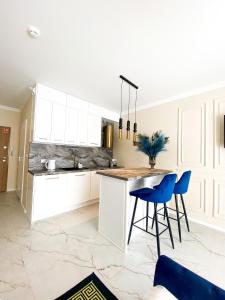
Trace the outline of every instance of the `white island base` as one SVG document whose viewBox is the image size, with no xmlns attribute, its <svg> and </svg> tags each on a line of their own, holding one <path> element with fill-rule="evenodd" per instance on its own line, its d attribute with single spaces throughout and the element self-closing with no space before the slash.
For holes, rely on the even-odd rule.
<svg viewBox="0 0 225 300">
<path fill-rule="evenodd" d="M 127 250 L 127 246 L 128 236 L 135 198 L 130 196 L 128 192 L 145 187 L 152 187 L 160 183 L 165 174 L 163 175 L 155 175 L 154 176 L 131 180 L 123 180 L 116 178 L 102 175 L 100 183 L 99 224 L 99 232 L 107 239 L 125 253 Z M 139 199 L 137 207 L 135 221 L 146 216 L 146 202 Z M 149 216 L 153 216 L 153 204 L 149 206 Z M 132 243 L 132 238 L 139 230 L 134 228 L 132 232 L 131 241 Z M 139 223 L 141 227 L 145 225 L 145 220 Z"/>
</svg>

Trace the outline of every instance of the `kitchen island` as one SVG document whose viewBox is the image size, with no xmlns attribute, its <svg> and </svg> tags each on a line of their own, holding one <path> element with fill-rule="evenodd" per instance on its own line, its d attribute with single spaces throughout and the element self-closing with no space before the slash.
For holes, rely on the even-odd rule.
<svg viewBox="0 0 225 300">
<path fill-rule="evenodd" d="M 99 211 L 99 232 L 121 250 L 126 253 L 127 249 L 127 241 L 131 217 L 134 205 L 134 198 L 129 195 L 130 191 L 145 187 L 152 187 L 160 183 L 160 182 L 165 175 L 172 172 L 171 170 L 154 169 L 146 168 L 132 168 L 128 169 L 122 168 L 124 169 L 105 170 L 97 171 L 97 174 L 101 175 L 100 184 Z M 139 201 L 136 212 L 136 220 L 143 218 L 146 214 L 146 201 Z M 150 217 L 153 213 L 153 208 L 150 204 L 149 213 Z M 137 232 L 134 228 L 132 236 Z M 144 219 L 143 224 L 144 226 Z"/>
</svg>

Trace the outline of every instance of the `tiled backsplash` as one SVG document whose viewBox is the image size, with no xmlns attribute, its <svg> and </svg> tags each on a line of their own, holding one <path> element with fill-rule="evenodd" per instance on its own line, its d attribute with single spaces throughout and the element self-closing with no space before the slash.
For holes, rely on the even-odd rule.
<svg viewBox="0 0 225 300">
<path fill-rule="evenodd" d="M 95 148 L 91 147 L 75 147 L 62 145 L 46 144 L 41 144 L 33 143 L 30 145 L 29 164 L 29 169 L 32 170 L 37 169 L 41 169 L 44 167 L 41 163 L 41 159 L 56 159 L 56 168 L 65 167 L 73 167 L 73 155 L 75 154 L 79 162 L 83 164 L 83 166 L 89 168 L 101 166 L 102 167 L 108 167 L 111 160 L 113 156 L 112 150 L 96 147 Z"/>
</svg>

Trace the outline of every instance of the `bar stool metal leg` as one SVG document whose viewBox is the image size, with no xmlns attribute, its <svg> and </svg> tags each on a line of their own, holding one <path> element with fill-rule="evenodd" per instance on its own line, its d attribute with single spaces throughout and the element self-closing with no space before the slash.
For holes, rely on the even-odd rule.
<svg viewBox="0 0 225 300">
<path fill-rule="evenodd" d="M 182 241 L 181 237 L 181 233 L 180 218 L 179 209 L 177 196 L 175 193 L 175 198 L 176 212 L 178 227 L 179 239 L 181 243 Z"/>
<path fill-rule="evenodd" d="M 163 218 L 165 221 L 166 216 L 165 209 L 164 210 Z"/>
<path fill-rule="evenodd" d="M 148 226 L 149 212 L 149 203 L 147 200 L 146 205 L 146 233 L 148 230 Z"/>
<path fill-rule="evenodd" d="M 136 210 L 138 199 L 138 197 L 136 197 L 135 201 L 134 208 L 131 221 L 130 229 L 128 239 L 128 246 L 130 241 L 133 225 L 135 216 Z"/>
<path fill-rule="evenodd" d="M 174 244 L 172 232 L 170 223 L 168 213 L 168 212 L 165 202 L 164 205 L 165 213 L 166 217 L 168 226 L 171 242 L 173 250 L 174 248 Z"/>
<path fill-rule="evenodd" d="M 183 198 L 183 196 L 184 195 L 180 194 L 181 200 L 182 205 L 185 218 L 188 231 L 189 232 L 190 231 L 189 224 L 188 220 L 185 206 Z"/>
<path fill-rule="evenodd" d="M 152 222 L 151 229 L 153 229 L 155 220 L 155 212 L 153 213 Z"/>
<path fill-rule="evenodd" d="M 157 248 L 158 258 L 160 255 L 160 246 L 159 233 L 158 222 L 157 209 L 157 205 L 158 204 L 154 203 L 154 212 L 156 227 L 156 234 L 157 244 Z"/>
</svg>

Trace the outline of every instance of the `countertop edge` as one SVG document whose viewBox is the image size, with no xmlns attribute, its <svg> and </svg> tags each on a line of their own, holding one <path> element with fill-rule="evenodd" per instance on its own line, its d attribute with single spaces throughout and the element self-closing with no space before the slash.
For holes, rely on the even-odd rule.
<svg viewBox="0 0 225 300">
<path fill-rule="evenodd" d="M 170 173 L 174 171 L 171 170 L 165 170 L 165 172 L 163 173 L 155 173 L 143 175 L 131 177 L 124 177 L 110 174 L 106 174 L 100 171 L 95 172 L 99 175 L 100 175 L 113 178 L 116 179 L 125 181 L 129 181 L 138 180 L 144 178 L 152 177 L 156 176 L 165 175 Z"/>
<path fill-rule="evenodd" d="M 28 170 L 28 173 L 32 175 L 33 176 L 41 176 L 65 174 L 73 173 L 86 172 L 102 170 L 115 169 L 119 169 L 124 167 L 95 167 L 97 168 L 92 168 L 72 170 L 63 170 L 59 168 L 51 172 L 47 170 Z"/>
</svg>

